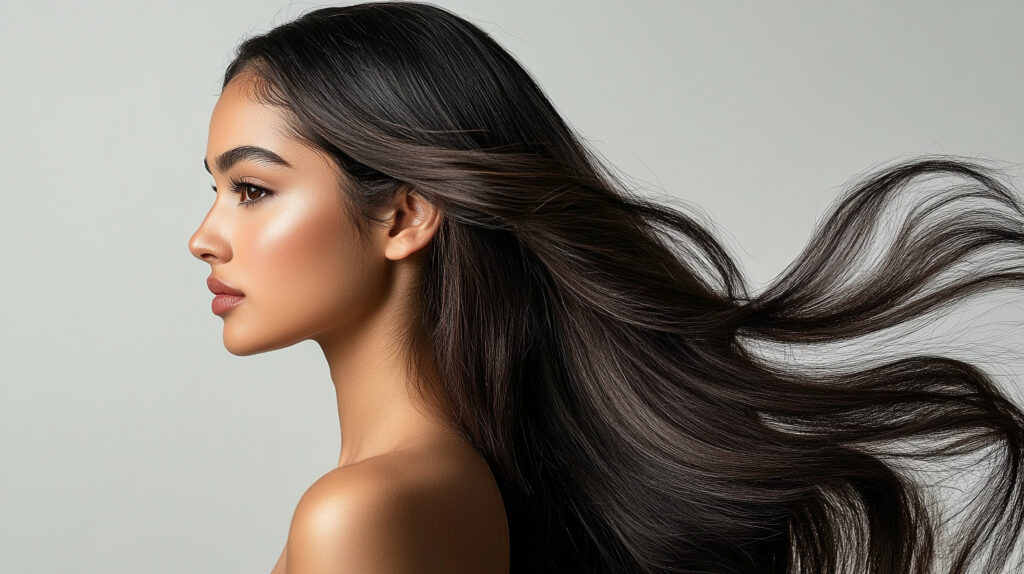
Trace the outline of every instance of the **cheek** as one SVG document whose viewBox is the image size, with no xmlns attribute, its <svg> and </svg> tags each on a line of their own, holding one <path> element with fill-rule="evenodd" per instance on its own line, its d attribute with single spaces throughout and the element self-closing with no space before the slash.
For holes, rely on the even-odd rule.
<svg viewBox="0 0 1024 574">
<path fill-rule="evenodd" d="M 285 197 L 277 197 L 281 204 L 267 210 L 267 217 L 253 230 L 246 242 L 249 260 L 246 265 L 253 279 L 253 302 L 258 304 L 264 318 L 303 322 L 339 319 L 338 313 L 358 315 L 371 303 L 372 294 L 379 291 L 379 276 L 369 255 L 361 252 L 354 226 L 343 216 L 342 208 L 332 204 L 293 200 L 284 206 Z"/>
</svg>

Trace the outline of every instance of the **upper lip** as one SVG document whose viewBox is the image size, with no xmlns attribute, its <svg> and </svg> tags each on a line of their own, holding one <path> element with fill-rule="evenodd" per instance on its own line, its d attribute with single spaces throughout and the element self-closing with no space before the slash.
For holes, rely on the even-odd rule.
<svg viewBox="0 0 1024 574">
<path fill-rule="evenodd" d="M 229 286 L 211 275 L 207 279 L 207 285 L 210 291 L 215 294 L 224 294 L 242 296 L 244 295 L 244 293 Z"/>
</svg>

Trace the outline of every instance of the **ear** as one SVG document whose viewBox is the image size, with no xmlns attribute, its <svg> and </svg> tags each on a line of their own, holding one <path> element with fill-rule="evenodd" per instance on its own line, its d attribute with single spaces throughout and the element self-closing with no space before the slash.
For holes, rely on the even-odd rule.
<svg viewBox="0 0 1024 574">
<path fill-rule="evenodd" d="M 415 190 L 402 186 L 396 193 L 387 217 L 390 224 L 387 229 L 387 235 L 384 240 L 384 256 L 390 260 L 401 260 L 422 249 L 430 243 L 441 223 L 442 213 Z"/>
</svg>

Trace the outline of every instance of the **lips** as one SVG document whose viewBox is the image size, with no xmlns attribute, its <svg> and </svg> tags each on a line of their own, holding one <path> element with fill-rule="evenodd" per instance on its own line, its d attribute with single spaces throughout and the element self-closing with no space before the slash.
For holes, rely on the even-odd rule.
<svg viewBox="0 0 1024 574">
<path fill-rule="evenodd" d="M 219 295 L 221 294 L 239 296 L 244 296 L 244 292 L 233 288 L 212 276 L 207 277 L 207 286 L 212 293 Z"/>
</svg>

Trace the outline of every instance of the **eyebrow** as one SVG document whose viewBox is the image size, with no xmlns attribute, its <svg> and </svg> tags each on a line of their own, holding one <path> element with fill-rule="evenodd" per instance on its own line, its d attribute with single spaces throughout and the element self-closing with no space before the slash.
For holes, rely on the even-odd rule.
<svg viewBox="0 0 1024 574">
<path fill-rule="evenodd" d="M 275 153 L 265 148 L 254 146 L 239 146 L 226 151 L 215 159 L 215 163 L 219 172 L 225 172 L 238 163 L 245 160 L 251 161 L 255 163 L 274 166 L 293 167 L 288 162 Z M 204 168 L 212 174 L 207 160 L 204 157 Z"/>
</svg>

